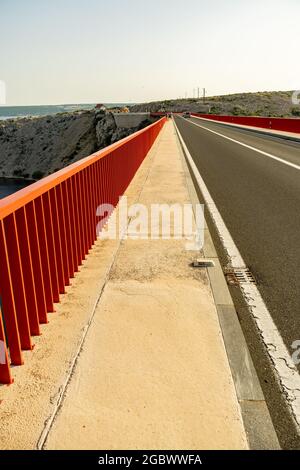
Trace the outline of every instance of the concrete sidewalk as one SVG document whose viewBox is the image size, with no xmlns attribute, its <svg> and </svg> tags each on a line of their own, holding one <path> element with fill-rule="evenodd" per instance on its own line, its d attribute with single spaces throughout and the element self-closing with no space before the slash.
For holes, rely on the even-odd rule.
<svg viewBox="0 0 300 470">
<path fill-rule="evenodd" d="M 217 312 L 206 271 L 196 270 L 189 265 L 199 254 L 185 250 L 186 240 L 123 240 L 114 255 L 114 261 L 105 280 L 80 353 L 66 389 L 64 399 L 57 407 L 41 440 L 41 445 L 47 449 L 246 449 L 248 445 L 231 372 L 225 349 Z M 173 123 L 169 120 L 142 165 L 128 191 L 129 203 L 138 202 L 148 206 L 152 203 L 189 203 L 190 199 L 183 163 Z"/>
</svg>

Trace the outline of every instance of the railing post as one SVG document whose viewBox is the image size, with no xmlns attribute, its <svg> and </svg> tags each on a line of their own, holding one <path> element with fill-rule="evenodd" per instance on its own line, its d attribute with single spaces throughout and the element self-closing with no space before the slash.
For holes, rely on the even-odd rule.
<svg viewBox="0 0 300 470">
<path fill-rule="evenodd" d="M 51 207 L 50 196 L 49 191 L 42 196 L 43 202 L 44 215 L 45 223 L 45 227 L 47 242 L 49 261 L 50 274 L 51 278 L 52 288 L 53 302 L 59 302 L 59 292 L 58 275 L 56 258 L 55 247 L 55 242 L 53 224 L 52 212 Z"/>
<path fill-rule="evenodd" d="M 42 197 L 38 197 L 34 202 L 36 212 L 37 224 L 37 229 L 38 233 L 41 256 L 42 273 L 43 277 L 45 294 L 47 310 L 49 312 L 54 312 L 53 296 L 51 275 L 50 274 L 50 270 L 48 248 L 45 224 L 44 211 Z"/>
<path fill-rule="evenodd" d="M 66 228 L 66 212 L 67 208 L 65 206 L 62 191 L 62 184 L 59 184 L 56 188 L 57 205 L 58 213 L 57 211 L 58 217 L 58 226 L 60 234 L 61 247 L 63 268 L 64 278 L 64 285 L 69 287 L 70 283 L 70 277 L 69 254 L 69 247 L 67 243 Z"/>
<path fill-rule="evenodd" d="M 2 311 L 8 342 L 10 356 L 12 364 L 17 365 L 23 364 L 20 338 L 19 334 L 14 295 L 10 270 L 8 254 L 3 221 L 0 221 L 0 257 L 1 261 L 0 278 L 0 293 L 2 300 Z"/>
<path fill-rule="evenodd" d="M 28 315 L 27 301 L 25 292 L 23 271 L 17 229 L 15 212 L 6 218 L 3 222 L 5 233 L 9 265 L 15 303 L 17 323 L 22 350 L 31 350 L 32 348 L 30 329 Z"/>
<path fill-rule="evenodd" d="M 25 206 L 26 216 L 28 224 L 28 228 L 29 240 L 32 262 L 33 271 L 37 302 L 38 310 L 39 321 L 41 324 L 48 323 L 47 314 L 46 301 L 42 268 L 40 246 L 37 225 L 35 207 L 33 201 Z"/>
<path fill-rule="evenodd" d="M 17 232 L 22 235 L 19 238 L 20 254 L 22 262 L 24 286 L 26 294 L 30 331 L 31 335 L 36 336 L 40 335 L 40 329 L 35 285 L 33 269 L 32 257 L 29 240 L 28 226 L 27 221 L 25 207 L 21 207 L 16 213 Z"/>
<path fill-rule="evenodd" d="M 0 383 L 9 385 L 9 384 L 13 383 L 13 380 L 11 375 L 9 361 L 8 352 L 7 348 L 5 335 L 4 330 L 2 317 L 1 306 L 0 307 Z"/>
</svg>

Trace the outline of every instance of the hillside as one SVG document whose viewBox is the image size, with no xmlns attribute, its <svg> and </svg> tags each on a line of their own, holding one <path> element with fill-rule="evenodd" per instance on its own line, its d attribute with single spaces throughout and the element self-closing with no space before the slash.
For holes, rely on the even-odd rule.
<svg viewBox="0 0 300 470">
<path fill-rule="evenodd" d="M 138 104 L 131 107 L 129 111 L 136 112 L 140 112 L 144 111 L 157 112 L 162 110 L 173 111 L 186 111 L 204 113 L 231 115 L 245 115 L 262 116 L 285 117 L 300 117 L 300 107 L 292 103 L 292 91 L 280 91 L 276 92 L 262 92 L 237 94 L 207 97 L 204 104 L 202 99 L 179 99 Z"/>
<path fill-rule="evenodd" d="M 63 113 L 36 118 L 23 118 L 4 121 L 0 121 L 0 177 L 35 179 L 39 179 L 56 171 L 91 154 L 96 151 L 105 147 L 149 124 L 148 120 L 144 122 L 137 128 L 118 128 L 112 113 L 105 113 L 92 111 L 81 111 L 69 113 Z"/>
</svg>

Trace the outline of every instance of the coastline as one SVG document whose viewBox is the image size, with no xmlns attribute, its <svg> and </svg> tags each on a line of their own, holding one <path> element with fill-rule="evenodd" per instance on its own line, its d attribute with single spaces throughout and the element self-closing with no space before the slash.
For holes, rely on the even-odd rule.
<svg viewBox="0 0 300 470">
<path fill-rule="evenodd" d="M 31 180 L 27 180 L 20 178 L 14 178 L 10 177 L 4 178 L 0 177 L 0 200 L 2 200 L 14 193 L 27 187 L 34 183 L 36 181 Z"/>
<path fill-rule="evenodd" d="M 81 111 L 91 111 L 95 109 L 96 103 L 82 103 L 78 104 L 69 104 L 47 105 L 12 106 L 0 105 L 0 121 L 12 120 L 26 118 L 38 118 L 48 116 L 53 116 L 57 114 L 66 113 L 71 113 Z M 108 109 L 119 107 L 131 106 L 127 103 L 104 103 L 104 106 Z"/>
<path fill-rule="evenodd" d="M 25 177 L 19 176 L 21 177 L 11 176 L 0 176 L 0 184 L 3 181 L 22 181 L 27 181 L 33 183 L 37 181 L 39 180 L 27 177 Z"/>
</svg>

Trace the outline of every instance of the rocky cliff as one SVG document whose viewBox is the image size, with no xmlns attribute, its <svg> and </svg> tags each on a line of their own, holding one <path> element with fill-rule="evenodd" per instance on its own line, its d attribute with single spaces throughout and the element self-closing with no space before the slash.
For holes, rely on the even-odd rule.
<svg viewBox="0 0 300 470">
<path fill-rule="evenodd" d="M 30 118 L 5 121 L 0 121 L 0 177 L 13 177 L 35 179 L 39 179 L 56 171 L 112 143 L 124 137 L 149 124 L 149 122 L 145 122 L 138 128 L 125 129 L 117 127 L 113 114 L 93 111 L 80 111 L 82 112 L 67 113 L 37 118 Z"/>
</svg>

